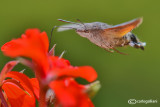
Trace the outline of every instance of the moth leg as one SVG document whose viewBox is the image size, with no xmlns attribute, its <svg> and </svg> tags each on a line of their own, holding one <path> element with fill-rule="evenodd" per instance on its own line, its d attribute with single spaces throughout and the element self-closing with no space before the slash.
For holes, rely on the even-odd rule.
<svg viewBox="0 0 160 107">
<path fill-rule="evenodd" d="M 122 41 L 124 42 L 120 45 L 123 46 L 125 45 L 125 40 Z"/>
<path fill-rule="evenodd" d="M 118 53 L 125 55 L 127 55 L 129 54 L 123 53 L 114 48 L 111 48 Z"/>
<path fill-rule="evenodd" d="M 114 51 L 109 49 L 112 49 L 112 46 L 107 46 L 103 40 L 102 42 L 104 45 L 105 46 L 101 45 L 101 49 L 102 48 L 111 53 L 115 52 Z"/>
<path fill-rule="evenodd" d="M 115 52 L 112 50 L 109 49 L 111 48 L 104 48 L 105 50 L 111 53 Z"/>
<path fill-rule="evenodd" d="M 119 41 L 118 38 L 115 42 L 115 44 L 118 44 Z"/>
</svg>

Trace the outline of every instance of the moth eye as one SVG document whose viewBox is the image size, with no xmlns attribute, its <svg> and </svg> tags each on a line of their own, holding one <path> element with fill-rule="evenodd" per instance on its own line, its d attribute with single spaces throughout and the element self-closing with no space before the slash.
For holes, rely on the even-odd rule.
<svg viewBox="0 0 160 107">
<path fill-rule="evenodd" d="M 89 33 L 89 30 L 84 30 L 85 33 Z"/>
</svg>

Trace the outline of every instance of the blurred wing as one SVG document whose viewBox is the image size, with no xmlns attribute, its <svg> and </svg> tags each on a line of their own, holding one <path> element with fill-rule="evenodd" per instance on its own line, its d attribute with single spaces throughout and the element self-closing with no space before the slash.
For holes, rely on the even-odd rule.
<svg viewBox="0 0 160 107">
<path fill-rule="evenodd" d="M 142 23 L 143 19 L 144 18 L 139 18 L 132 20 L 128 22 L 123 23 L 118 25 L 116 25 L 110 28 L 104 29 L 105 32 L 103 33 L 114 35 L 112 36 L 119 37 L 123 37 L 125 35 L 129 32 L 133 30 L 133 29 L 137 27 Z"/>
<path fill-rule="evenodd" d="M 78 29 L 76 28 L 80 26 L 76 24 L 67 24 L 65 25 L 59 26 L 57 30 L 59 32 L 73 29 Z"/>
</svg>

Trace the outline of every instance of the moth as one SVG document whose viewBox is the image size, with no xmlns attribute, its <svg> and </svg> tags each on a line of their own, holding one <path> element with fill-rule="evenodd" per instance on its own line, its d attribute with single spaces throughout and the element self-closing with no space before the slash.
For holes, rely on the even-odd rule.
<svg viewBox="0 0 160 107">
<path fill-rule="evenodd" d="M 106 23 L 100 22 L 84 23 L 77 19 L 78 22 L 73 22 L 60 19 L 57 20 L 68 23 L 71 23 L 65 25 L 59 26 L 57 30 L 60 32 L 60 31 L 64 31 L 73 29 L 82 37 L 84 37 L 88 39 L 93 43 L 100 47 L 105 49 L 106 50 L 110 52 L 114 52 L 115 51 L 121 54 L 126 54 L 117 50 L 116 48 L 119 47 L 127 46 L 128 45 L 135 48 L 139 48 L 143 50 L 144 50 L 144 46 L 147 44 L 145 42 L 141 42 L 136 35 L 131 32 L 134 28 L 138 27 L 142 22 L 143 19 L 142 18 L 138 18 L 121 24 L 115 25 L 110 25 Z"/>
</svg>

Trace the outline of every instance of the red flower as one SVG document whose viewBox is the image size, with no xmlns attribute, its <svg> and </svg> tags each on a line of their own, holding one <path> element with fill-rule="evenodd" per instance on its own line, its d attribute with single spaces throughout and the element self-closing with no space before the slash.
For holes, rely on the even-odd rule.
<svg viewBox="0 0 160 107">
<path fill-rule="evenodd" d="M 4 107 L 8 107 L 8 105 L 11 105 L 11 107 L 35 107 L 35 97 L 39 97 L 33 93 L 33 87 L 30 81 L 34 82 L 31 80 L 25 75 L 21 73 L 13 71 L 10 70 L 17 64 L 17 61 L 9 61 L 2 70 L 0 76 L 0 98 Z M 38 81 L 36 80 L 34 80 L 34 81 Z M 38 86 L 38 84 L 35 85 Z"/>
<path fill-rule="evenodd" d="M 19 57 L 23 56 L 29 58 L 31 58 L 33 62 L 26 60 L 21 61 L 27 65 L 32 65 L 33 68 L 38 79 L 40 86 L 40 106 L 42 107 L 46 105 L 45 100 L 46 93 L 49 88 L 53 89 L 55 93 L 59 103 L 56 104 L 58 104 L 64 106 L 62 107 L 67 107 L 71 105 L 76 105 L 77 107 L 81 107 L 81 105 L 85 105 L 85 107 L 89 107 L 89 106 L 93 105 L 87 95 L 84 91 L 85 90 L 84 86 L 80 85 L 73 80 L 73 78 L 77 78 L 78 77 L 83 78 L 90 82 L 92 82 L 97 78 L 97 74 L 95 70 L 91 67 L 89 66 L 75 67 L 71 66 L 68 60 L 54 56 L 51 55 L 52 52 L 48 53 L 48 47 L 49 45 L 47 36 L 45 32 L 39 33 L 41 32 L 37 29 L 28 29 L 25 34 L 23 34 L 21 38 L 13 40 L 3 45 L 1 49 L 5 55 L 12 57 Z M 71 98 L 72 95 L 72 99 L 68 99 L 68 100 L 69 101 L 64 101 L 68 98 L 66 97 Z M 60 92 L 65 93 L 64 99 L 62 94 L 59 93 L 62 93 Z"/>
<path fill-rule="evenodd" d="M 51 79 L 49 78 L 54 76 L 52 75 L 51 77 L 51 74 L 53 74 L 53 72 L 57 78 L 57 75 L 66 76 L 64 75 L 68 76 L 83 77 L 91 82 L 97 78 L 97 74 L 94 70 L 94 69 L 88 66 L 84 67 L 74 67 L 70 66 L 69 61 L 52 56 L 48 53 L 48 48 L 49 44 L 47 36 L 45 32 L 39 33 L 41 32 L 37 29 L 30 29 L 26 31 L 27 32 L 20 37 L 22 38 L 11 40 L 11 41 L 4 44 L 1 48 L 2 52 L 6 55 L 12 57 L 20 57 L 22 56 L 30 58 L 33 60 L 35 65 L 34 66 L 37 71 L 36 73 L 37 73 L 40 78 L 41 79 L 45 78 L 46 79 Z M 70 72 L 62 72 L 62 70 L 67 71 L 72 71 Z M 59 74 L 56 74 L 54 73 L 58 73 Z M 73 71 L 77 70 L 76 71 L 76 72 Z M 90 75 L 90 76 L 89 76 L 86 75 Z M 93 74 L 91 75 L 89 74 Z M 58 70 L 60 71 L 57 71 Z"/>
</svg>

